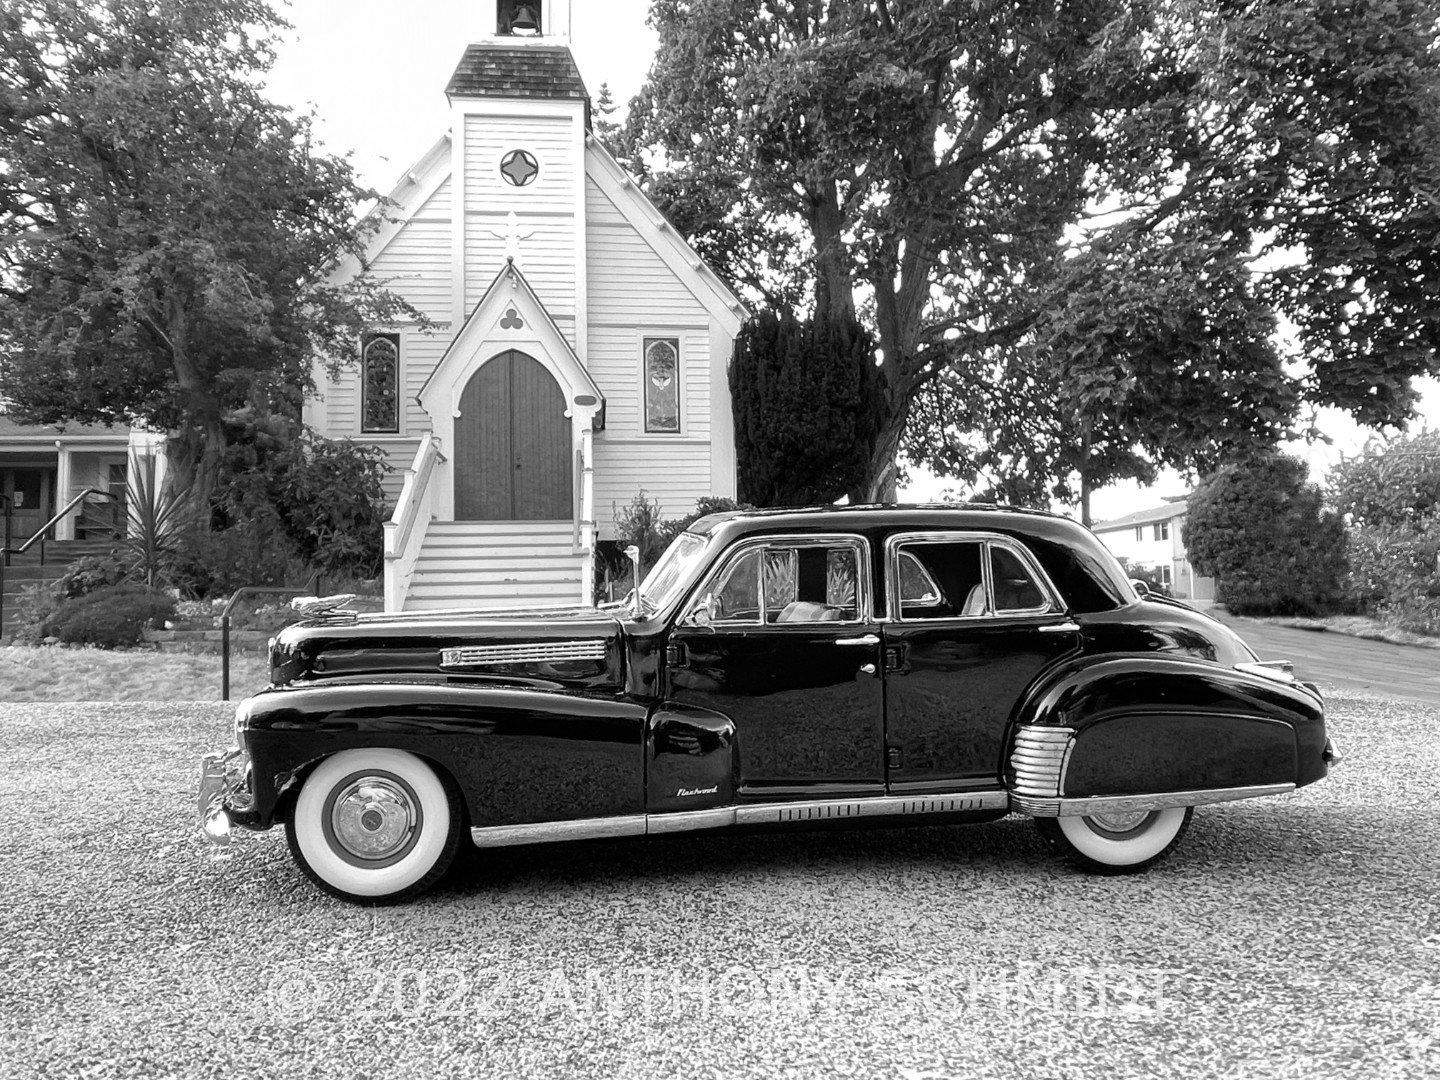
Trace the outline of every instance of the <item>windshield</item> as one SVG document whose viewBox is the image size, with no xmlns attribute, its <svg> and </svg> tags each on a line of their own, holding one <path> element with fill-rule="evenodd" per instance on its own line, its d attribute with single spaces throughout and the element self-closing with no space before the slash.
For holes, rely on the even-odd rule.
<svg viewBox="0 0 1440 1080">
<path fill-rule="evenodd" d="M 669 606 L 692 580 L 708 544 L 707 538 L 686 532 L 678 535 L 646 577 L 640 588 L 635 612 L 642 615 L 661 610 Z"/>
</svg>

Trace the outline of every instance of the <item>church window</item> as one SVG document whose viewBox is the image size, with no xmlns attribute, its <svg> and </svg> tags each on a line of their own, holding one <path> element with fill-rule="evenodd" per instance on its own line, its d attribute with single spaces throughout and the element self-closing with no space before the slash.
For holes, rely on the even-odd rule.
<svg viewBox="0 0 1440 1080">
<path fill-rule="evenodd" d="M 650 433 L 679 433 L 681 429 L 679 411 L 679 338 L 645 338 L 643 351 L 645 410 L 645 432 Z"/>
<path fill-rule="evenodd" d="M 362 432 L 394 433 L 399 431 L 399 334 L 388 333 L 367 335 L 362 344 Z"/>
<path fill-rule="evenodd" d="M 513 186 L 520 187 L 528 185 L 538 176 L 539 166 L 535 157 L 526 150 L 517 149 L 509 152 L 501 159 L 500 171 L 504 179 Z"/>
</svg>

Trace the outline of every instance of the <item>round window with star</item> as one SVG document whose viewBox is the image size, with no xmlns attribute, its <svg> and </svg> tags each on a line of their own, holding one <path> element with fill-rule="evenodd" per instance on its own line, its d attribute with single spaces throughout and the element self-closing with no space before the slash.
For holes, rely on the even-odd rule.
<svg viewBox="0 0 1440 1080">
<path fill-rule="evenodd" d="M 501 176 L 512 186 L 523 187 L 533 182 L 539 173 L 539 166 L 535 157 L 528 151 L 521 149 L 509 151 L 503 158 L 500 165 Z"/>
</svg>

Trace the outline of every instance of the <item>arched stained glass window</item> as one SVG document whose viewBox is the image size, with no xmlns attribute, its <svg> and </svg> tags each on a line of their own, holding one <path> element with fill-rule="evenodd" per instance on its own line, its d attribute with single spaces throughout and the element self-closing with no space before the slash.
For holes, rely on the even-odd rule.
<svg viewBox="0 0 1440 1080">
<path fill-rule="evenodd" d="M 645 428 L 646 433 L 680 433 L 679 402 L 680 377 L 679 364 L 679 341 L 675 338 L 645 338 L 644 343 L 644 358 Z"/>
<path fill-rule="evenodd" d="M 375 334 L 365 337 L 362 349 L 362 432 L 399 432 L 399 334 Z"/>
</svg>

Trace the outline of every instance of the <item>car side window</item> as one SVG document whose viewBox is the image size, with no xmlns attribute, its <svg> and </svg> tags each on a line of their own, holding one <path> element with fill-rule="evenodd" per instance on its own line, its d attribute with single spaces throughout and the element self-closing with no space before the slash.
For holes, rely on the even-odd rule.
<svg viewBox="0 0 1440 1080">
<path fill-rule="evenodd" d="M 930 619 L 980 616 L 989 613 L 989 601 L 985 586 L 983 564 L 985 545 L 977 541 L 918 542 L 903 545 L 898 552 L 901 591 L 900 616 L 907 619 Z M 912 562 L 926 578 L 937 595 L 933 600 L 926 594 L 908 599 L 905 589 L 907 562 Z"/>
<path fill-rule="evenodd" d="M 1015 613 L 1039 611 L 1047 607 L 1046 595 L 1029 570 L 1014 551 L 1000 545 L 990 545 L 992 586 L 994 601 L 993 607 L 996 613 Z"/>
<path fill-rule="evenodd" d="M 909 608 L 920 608 L 932 606 L 941 602 L 941 597 L 939 588 L 912 551 L 904 550 L 898 555 L 900 599 L 902 606 Z"/>
<path fill-rule="evenodd" d="M 926 620 L 1008 615 L 1037 614 L 1050 610 L 1050 595 L 1027 560 L 1008 543 L 988 538 L 958 539 L 919 538 L 899 543 L 892 562 L 899 616 L 903 620 Z"/>
<path fill-rule="evenodd" d="M 857 596 L 859 553 L 856 546 L 845 542 L 832 545 L 780 545 L 767 547 L 765 554 L 763 588 L 766 624 L 778 624 L 855 621 L 858 617 Z"/>
<path fill-rule="evenodd" d="M 780 541 L 746 550 L 733 557 L 718 574 L 709 590 L 714 622 L 778 625 L 858 621 L 860 614 L 861 547 L 859 540 L 830 542 Z"/>
<path fill-rule="evenodd" d="M 714 621 L 732 621 L 758 622 L 760 607 L 759 590 L 761 549 L 751 549 L 732 561 L 719 580 L 719 587 L 713 591 L 715 602 Z"/>
</svg>

